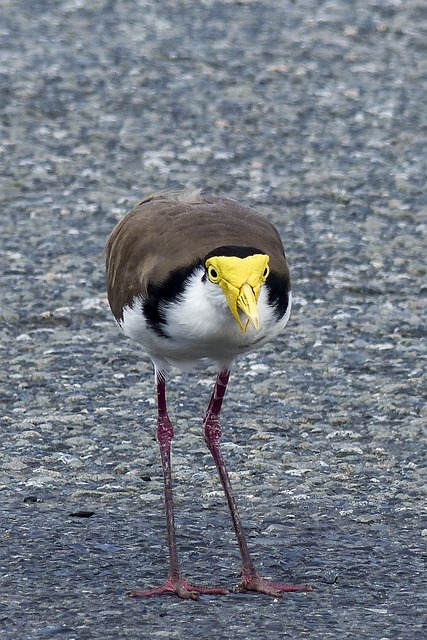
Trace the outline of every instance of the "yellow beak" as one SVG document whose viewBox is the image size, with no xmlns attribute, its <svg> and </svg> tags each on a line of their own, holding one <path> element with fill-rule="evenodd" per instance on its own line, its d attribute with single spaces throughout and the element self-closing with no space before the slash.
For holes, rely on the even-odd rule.
<svg viewBox="0 0 427 640">
<path fill-rule="evenodd" d="M 247 332 L 250 323 L 257 330 L 259 329 L 260 325 L 257 303 L 258 296 L 248 282 L 244 282 L 240 289 L 237 298 L 233 295 L 226 297 L 231 310 L 242 331 Z M 239 313 L 239 309 L 243 312 L 247 319 L 246 323 L 243 324 Z"/>
<path fill-rule="evenodd" d="M 246 333 L 250 324 L 258 331 L 260 327 L 260 322 L 257 304 L 261 288 L 268 274 L 268 266 L 269 256 L 262 254 L 257 254 L 242 258 L 231 256 L 216 256 L 207 260 L 208 275 L 211 281 L 220 285 L 223 291 L 232 314 L 242 331 Z M 242 313 L 246 318 L 246 322 L 242 321 Z"/>
</svg>

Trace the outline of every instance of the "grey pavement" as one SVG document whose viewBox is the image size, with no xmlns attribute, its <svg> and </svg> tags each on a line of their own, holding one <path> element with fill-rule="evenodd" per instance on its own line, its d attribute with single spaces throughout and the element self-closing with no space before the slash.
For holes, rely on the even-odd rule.
<svg viewBox="0 0 427 640">
<path fill-rule="evenodd" d="M 0 1 L 1 386 L 0 513 L 0 637 L 10 640 L 65 639 L 203 639 L 416 640 L 427 637 L 426 516 L 426 193 L 427 18 L 425 0 L 198 0 L 32 0 Z M 263 210 L 280 229 L 291 265 L 295 304 L 289 327 L 277 341 L 237 362 L 224 410 L 224 452 L 257 565 L 262 573 L 277 580 L 312 583 L 314 593 L 285 595 L 280 601 L 253 593 L 202 598 L 196 603 L 171 598 L 129 599 L 126 592 L 158 584 L 167 572 L 160 463 L 155 438 L 154 388 L 151 365 L 142 352 L 118 333 L 107 307 L 102 252 L 106 238 L 116 222 L 146 193 L 190 184 L 235 198 Z M 188 376 L 175 371 L 169 382 L 169 401 L 176 428 L 174 463 L 179 550 L 188 579 L 231 587 L 238 581 L 239 555 L 214 468 L 203 442 L 201 420 L 214 378 L 210 370 Z"/>
</svg>

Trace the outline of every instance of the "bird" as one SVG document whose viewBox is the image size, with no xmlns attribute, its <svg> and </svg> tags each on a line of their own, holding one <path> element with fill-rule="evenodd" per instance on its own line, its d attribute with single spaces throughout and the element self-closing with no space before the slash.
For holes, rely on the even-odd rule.
<svg viewBox="0 0 427 640">
<path fill-rule="evenodd" d="M 198 599 L 201 594 L 228 594 L 228 588 L 191 585 L 182 574 L 178 557 L 174 512 L 171 461 L 171 448 L 174 431 L 168 414 L 166 398 L 166 379 L 173 366 L 185 371 L 213 362 L 217 372 L 212 395 L 203 420 L 205 442 L 214 460 L 225 495 L 240 550 L 242 565 L 239 584 L 233 590 L 238 592 L 253 591 L 277 597 L 288 591 L 312 591 L 311 585 L 290 585 L 272 582 L 261 576 L 256 569 L 248 545 L 220 445 L 222 431 L 220 414 L 232 367 L 238 356 L 251 352 L 280 334 L 289 320 L 292 299 L 289 270 L 281 238 L 275 226 L 263 215 L 231 198 L 204 193 L 202 189 L 187 188 L 177 191 L 167 191 L 151 195 L 142 200 L 115 227 L 108 239 L 105 250 L 109 306 L 116 322 L 125 335 L 142 346 L 153 363 L 157 396 L 157 436 L 163 473 L 167 536 L 169 556 L 169 574 L 159 587 L 128 593 L 132 597 L 146 597 L 170 593 L 185 599 Z"/>
</svg>

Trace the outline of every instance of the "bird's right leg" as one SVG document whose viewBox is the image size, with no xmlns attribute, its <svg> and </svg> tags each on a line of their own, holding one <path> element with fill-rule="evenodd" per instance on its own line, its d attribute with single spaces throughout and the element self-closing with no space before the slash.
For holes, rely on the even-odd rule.
<svg viewBox="0 0 427 640">
<path fill-rule="evenodd" d="M 237 508 L 229 477 L 220 447 L 221 430 L 220 419 L 220 413 L 230 374 L 229 370 L 225 369 L 219 372 L 209 406 L 204 419 L 205 433 L 205 439 L 216 465 L 228 504 L 241 554 L 242 562 L 242 579 L 236 590 L 241 591 L 255 591 L 274 596 L 280 596 L 282 592 L 291 591 L 313 591 L 312 587 L 308 585 L 290 585 L 279 583 L 274 583 L 260 576 L 254 566 L 248 547 L 244 531 Z"/>
<path fill-rule="evenodd" d="M 130 592 L 129 597 L 139 597 L 157 595 L 165 593 L 171 593 L 185 599 L 198 599 L 200 594 L 228 594 L 228 589 L 194 586 L 188 583 L 182 576 L 179 565 L 177 550 L 173 500 L 171 469 L 171 444 L 174 433 L 172 424 L 167 412 L 164 372 L 156 371 L 158 411 L 157 434 L 160 450 L 164 481 L 164 491 L 167 531 L 170 565 L 169 575 L 165 583 L 159 587 L 150 590 Z"/>
</svg>

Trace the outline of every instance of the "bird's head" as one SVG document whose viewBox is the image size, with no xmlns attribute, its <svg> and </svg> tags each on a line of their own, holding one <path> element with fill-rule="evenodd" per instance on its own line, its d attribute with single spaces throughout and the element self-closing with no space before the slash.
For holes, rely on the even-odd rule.
<svg viewBox="0 0 427 640">
<path fill-rule="evenodd" d="M 251 324 L 257 331 L 260 327 L 259 314 L 257 304 L 261 289 L 269 274 L 269 256 L 257 251 L 243 257 L 235 255 L 230 255 L 230 248 L 222 248 L 227 250 L 216 249 L 215 254 L 208 256 L 205 262 L 206 274 L 210 282 L 221 287 L 231 312 L 242 332 L 246 332 Z M 242 321 L 240 310 L 247 321 Z M 221 255 L 223 253 L 229 255 Z"/>
</svg>

